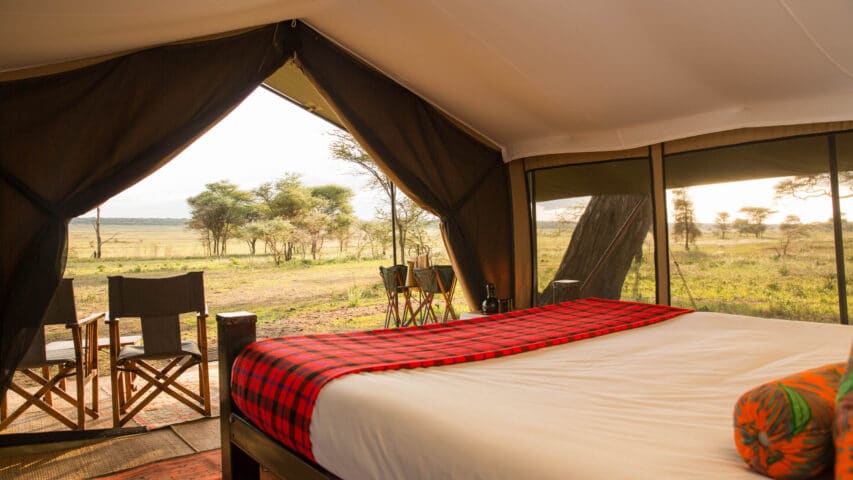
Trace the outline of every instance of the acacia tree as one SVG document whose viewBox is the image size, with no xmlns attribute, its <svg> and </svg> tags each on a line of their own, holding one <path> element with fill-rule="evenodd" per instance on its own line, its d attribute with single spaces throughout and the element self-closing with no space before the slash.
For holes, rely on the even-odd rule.
<svg viewBox="0 0 853 480">
<path fill-rule="evenodd" d="M 716 214 L 715 223 L 715 227 L 719 234 L 722 239 L 726 239 L 726 233 L 731 229 L 730 216 L 729 212 L 720 212 Z"/>
<path fill-rule="evenodd" d="M 305 222 L 309 213 L 322 201 L 312 195 L 309 189 L 303 186 L 299 175 L 290 173 L 276 181 L 266 183 L 254 190 L 254 194 L 262 204 L 259 210 L 262 218 L 266 220 L 280 218 L 289 222 L 298 230 L 305 227 Z M 282 246 L 282 255 L 285 261 L 292 260 L 295 246 L 299 243 L 296 236 L 290 235 Z"/>
<path fill-rule="evenodd" d="M 324 243 L 327 232 L 327 227 L 330 222 L 329 216 L 324 213 L 319 209 L 312 209 L 295 220 L 295 227 L 305 234 L 302 238 L 302 243 L 310 246 L 310 251 L 312 258 L 316 260 L 320 254 Z M 308 249 L 303 246 L 302 251 L 304 257 Z"/>
<path fill-rule="evenodd" d="M 367 178 L 369 187 L 384 192 L 388 199 L 388 204 L 391 204 L 392 198 L 396 198 L 395 210 L 396 214 L 395 222 L 398 230 L 398 243 L 400 251 L 405 255 L 407 234 L 406 225 L 410 224 L 407 218 L 407 212 L 411 213 L 412 204 L 419 209 L 417 205 L 400 192 L 392 193 L 393 186 L 391 181 L 381 170 L 371 157 L 364 151 L 350 134 L 341 130 L 336 130 L 329 133 L 334 139 L 330 146 L 331 152 L 334 158 L 348 162 L 357 168 L 353 169 L 356 174 Z M 386 213 L 382 208 L 382 217 L 390 220 L 390 213 Z"/>
<path fill-rule="evenodd" d="M 583 213 L 585 209 L 586 205 L 581 203 L 573 203 L 559 211 L 556 218 L 558 228 L 554 229 L 553 235 L 560 236 L 570 232 L 572 225 L 576 224 Z"/>
<path fill-rule="evenodd" d="M 403 254 L 416 255 L 423 253 L 426 246 L 426 230 L 433 217 L 425 211 L 412 200 L 404 196 L 398 200 L 398 204 L 396 209 L 398 233 L 398 244 Z M 378 208 L 376 214 L 377 218 L 384 220 L 387 228 L 387 224 L 390 220 L 391 216 L 390 210 L 383 208 Z M 410 238 L 415 240 L 415 245 L 410 245 Z"/>
<path fill-rule="evenodd" d="M 814 198 L 826 196 L 831 196 L 830 177 L 828 173 L 821 174 L 798 176 L 787 178 L 777 182 L 774 188 L 776 197 L 791 196 L 800 199 Z M 848 193 L 840 195 L 840 198 L 848 198 L 853 197 L 853 171 L 838 171 L 838 177 L 839 185 L 847 188 Z"/>
<path fill-rule="evenodd" d="M 280 217 L 271 219 L 252 222 L 250 226 L 258 233 L 259 237 L 264 243 L 268 252 L 272 255 L 273 260 L 276 266 L 280 265 L 285 256 L 288 251 L 288 247 L 295 241 L 296 231 L 295 227 L 289 222 Z"/>
<path fill-rule="evenodd" d="M 221 256 L 227 254 L 227 241 L 237 229 L 246 222 L 247 218 L 246 214 L 251 204 L 252 198 L 250 193 L 238 189 L 236 185 L 224 180 L 219 182 L 210 183 L 205 186 L 206 190 L 197 195 L 187 199 L 191 212 L 189 227 L 201 232 L 209 253 L 216 256 Z"/>
<path fill-rule="evenodd" d="M 581 279 L 581 295 L 617 299 L 621 297 L 622 286 L 634 260 L 642 254 L 643 243 L 649 232 L 652 222 L 652 209 L 649 195 L 626 194 L 622 195 L 598 195 L 592 197 L 574 229 L 571 239 L 553 279 Z M 553 297 L 553 282 L 548 283 L 539 298 L 539 304 L 550 302 Z"/>
<path fill-rule="evenodd" d="M 752 232 L 754 229 L 748 220 L 742 218 L 738 218 L 733 221 L 732 228 L 741 236 L 745 236 L 754 234 Z"/>
<path fill-rule="evenodd" d="M 801 223 L 801 219 L 795 215 L 787 215 L 784 221 L 779 226 L 779 228 L 781 235 L 780 241 L 779 256 L 784 257 L 788 256 L 788 250 L 792 242 L 796 239 L 807 236 L 806 226 Z"/>
<path fill-rule="evenodd" d="M 374 220 L 370 221 L 362 221 L 358 222 L 357 226 L 359 233 L 359 244 L 357 248 L 357 255 L 361 258 L 364 248 L 370 248 L 371 258 L 376 258 L 378 254 L 384 257 L 386 254 L 385 246 L 391 243 L 391 233 L 387 227 L 387 222 L 382 220 Z"/>
<path fill-rule="evenodd" d="M 322 200 L 317 207 L 322 214 L 326 216 L 326 222 L 325 229 L 328 234 L 339 241 L 339 250 L 342 254 L 350 234 L 350 228 L 354 221 L 353 210 L 351 203 L 353 192 L 348 188 L 336 185 L 326 185 L 325 186 L 311 187 L 311 195 Z"/>
<path fill-rule="evenodd" d="M 751 234 L 758 238 L 762 237 L 767 228 L 763 221 L 772 214 L 777 212 L 765 207 L 746 206 L 739 209 L 739 211 L 747 216 L 746 222 L 735 226 L 740 227 L 738 232 Z"/>
<path fill-rule="evenodd" d="M 675 238 L 684 240 L 684 249 L 688 251 L 691 243 L 695 245 L 695 239 L 701 235 L 701 231 L 696 224 L 695 215 L 693 204 L 688 195 L 686 189 L 677 189 L 673 191 L 673 210 L 675 223 L 674 224 L 673 234 Z"/>
<path fill-rule="evenodd" d="M 257 241 L 259 240 L 263 241 L 264 237 L 264 232 L 261 227 L 261 223 L 259 219 L 253 219 L 241 227 L 237 232 L 237 236 L 247 242 L 251 256 L 256 254 Z"/>
<path fill-rule="evenodd" d="M 252 202 L 247 206 L 243 225 L 236 231 L 235 236 L 245 241 L 248 247 L 251 255 L 255 255 L 256 251 L 257 241 L 261 239 L 263 233 L 256 227 L 256 222 L 264 218 L 265 206 L 256 202 L 256 197 L 253 192 L 249 194 L 252 196 Z"/>
</svg>

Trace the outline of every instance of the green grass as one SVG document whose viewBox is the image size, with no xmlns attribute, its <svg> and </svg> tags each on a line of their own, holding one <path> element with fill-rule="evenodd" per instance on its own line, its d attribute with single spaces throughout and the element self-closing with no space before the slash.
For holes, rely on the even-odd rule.
<svg viewBox="0 0 853 480">
<path fill-rule="evenodd" d="M 72 253 L 68 259 L 65 276 L 74 278 L 78 314 L 83 315 L 107 310 L 107 275 L 125 275 L 147 277 L 169 276 L 189 271 L 204 271 L 205 293 L 209 311 L 208 334 L 211 345 L 215 342 L 215 314 L 230 311 L 249 311 L 258 315 L 259 334 L 267 336 L 296 333 L 317 333 L 358 329 L 381 328 L 384 324 L 385 294 L 381 284 L 378 266 L 391 264 L 391 259 L 358 259 L 349 251 L 339 254 L 336 245 L 326 247 L 329 254 L 317 260 L 305 259 L 299 256 L 276 267 L 270 256 L 241 254 L 215 258 L 197 255 L 195 234 L 177 226 L 111 226 L 124 241 L 124 245 L 106 244 L 103 249 L 104 258 L 96 259 L 72 254 L 87 251 L 89 240 L 95 237 L 87 225 L 71 225 L 69 242 Z M 468 311 L 459 288 L 454 301 L 457 312 Z M 443 251 L 433 255 L 434 263 L 450 263 Z M 135 325 L 122 323 L 122 334 L 136 332 Z M 187 331 L 195 323 L 192 317 L 182 319 Z M 161 256 L 146 257 L 152 251 L 160 252 Z M 131 250 L 128 245 L 142 246 Z M 172 252 L 173 256 L 164 256 L 166 252 Z"/>
<path fill-rule="evenodd" d="M 206 297 L 210 312 L 209 331 L 212 342 L 215 335 L 213 317 L 220 312 L 246 310 L 258 314 L 259 330 L 270 333 L 313 333 L 378 328 L 384 324 L 385 295 L 379 278 L 378 266 L 391 264 L 390 259 L 356 259 L 349 251 L 339 255 L 336 245 L 327 247 L 327 255 L 317 260 L 298 258 L 276 267 L 268 255 L 236 254 L 239 241 L 228 247 L 235 254 L 219 258 L 203 257 L 196 234 L 179 226 L 109 226 L 124 243 L 104 245 L 105 259 L 70 254 L 65 276 L 74 277 L 78 311 L 80 315 L 106 310 L 107 275 L 167 276 L 189 271 L 205 271 Z M 817 232 L 793 245 L 788 255 L 783 257 L 778 253 L 779 239 L 772 230 L 762 239 L 735 237 L 723 240 L 707 233 L 689 252 L 679 245 L 672 246 L 671 257 L 678 262 L 684 282 L 672 262 L 671 267 L 672 304 L 701 310 L 823 322 L 838 322 L 838 314 L 833 238 L 829 232 Z M 643 261 L 632 266 L 623 286 L 623 299 L 654 301 L 655 291 L 653 254 L 650 235 L 644 246 Z M 568 242 L 568 234 L 546 231 L 538 237 L 540 287 L 551 280 Z M 93 232 L 87 225 L 72 225 L 70 239 L 71 252 L 85 252 Z M 462 298 L 461 289 L 457 289 L 454 305 L 458 313 L 469 311 Z M 847 270 L 853 272 L 853 242 L 847 242 Z M 446 257 L 439 254 L 433 258 L 435 263 L 449 263 Z M 159 256 L 145 256 L 155 250 Z"/>
<path fill-rule="evenodd" d="M 809 237 L 795 241 L 785 257 L 780 255 L 780 239 L 776 230 L 769 230 L 763 238 L 731 236 L 723 240 L 708 232 L 687 252 L 681 244 L 670 243 L 671 304 L 708 311 L 797 320 L 839 323 L 839 314 L 834 242 L 831 232 L 821 231 L 812 232 Z M 633 265 L 623 286 L 622 299 L 645 301 L 655 301 L 655 289 L 653 255 L 648 237 L 644 247 L 644 262 Z M 537 238 L 540 289 L 551 281 L 569 240 L 569 234 L 554 235 L 553 230 L 544 229 Z M 845 252 L 853 252 L 853 235 L 845 231 Z M 846 271 L 853 271 L 853 256 L 847 256 Z M 848 286 L 848 297 L 853 291 L 853 286 Z"/>
</svg>

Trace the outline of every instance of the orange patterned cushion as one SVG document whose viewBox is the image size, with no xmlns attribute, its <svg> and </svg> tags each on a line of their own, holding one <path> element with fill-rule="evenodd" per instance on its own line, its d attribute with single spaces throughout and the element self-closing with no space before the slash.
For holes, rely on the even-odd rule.
<svg viewBox="0 0 853 480">
<path fill-rule="evenodd" d="M 737 402 L 734 413 L 735 441 L 739 454 L 753 470 L 776 479 L 803 479 L 813 477 L 832 465 L 834 455 L 832 427 L 837 392 L 846 364 L 838 363 L 805 371 L 757 387 L 745 393 Z"/>
<path fill-rule="evenodd" d="M 848 479 L 853 478 L 853 430 L 851 426 L 853 422 L 853 374 L 851 370 L 853 366 L 853 351 L 851 351 L 850 359 L 844 376 L 839 387 L 836 399 L 836 408 L 833 429 L 833 433 L 835 445 L 835 479 Z"/>
</svg>

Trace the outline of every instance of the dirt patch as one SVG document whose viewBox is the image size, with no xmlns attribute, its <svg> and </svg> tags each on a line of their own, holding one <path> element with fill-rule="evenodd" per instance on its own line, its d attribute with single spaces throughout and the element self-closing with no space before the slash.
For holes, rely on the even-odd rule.
<svg viewBox="0 0 853 480">
<path fill-rule="evenodd" d="M 311 312 L 303 312 L 296 316 L 258 323 L 256 329 L 256 337 L 260 339 L 286 336 L 351 331 L 380 328 L 384 327 L 384 319 L 385 305 L 368 305 L 370 306 L 346 307 L 330 310 Z M 215 328 L 208 328 L 208 353 L 210 362 L 218 359 L 217 341 Z M 355 322 L 353 320 L 365 317 L 371 317 L 377 320 Z"/>
<path fill-rule="evenodd" d="M 291 335 L 298 335 L 325 332 L 333 332 L 360 330 L 364 328 L 363 324 L 348 326 L 346 321 L 361 317 L 375 316 L 384 312 L 385 305 L 373 305 L 357 307 L 345 307 L 333 310 L 300 313 L 300 316 L 283 318 L 275 321 L 259 323 L 257 327 L 257 338 L 270 338 Z M 380 328 L 384 325 L 377 324 L 372 328 Z"/>
</svg>

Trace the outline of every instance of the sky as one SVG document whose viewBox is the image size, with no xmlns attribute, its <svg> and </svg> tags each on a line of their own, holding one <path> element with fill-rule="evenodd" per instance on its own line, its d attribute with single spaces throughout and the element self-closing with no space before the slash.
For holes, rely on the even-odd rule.
<svg viewBox="0 0 853 480">
<path fill-rule="evenodd" d="M 776 199 L 774 187 L 782 177 L 718 184 L 687 187 L 688 198 L 693 202 L 695 218 L 698 223 L 713 224 L 718 213 L 723 212 L 729 213 L 731 219 L 746 217 L 739 212 L 740 208 L 750 206 L 769 208 L 776 212 L 767 217 L 766 223 L 771 224 L 781 223 L 789 215 L 797 215 L 803 223 L 826 222 L 832 217 L 832 205 L 829 197 L 823 197 L 803 200 L 789 197 Z M 543 202 L 537 205 L 537 219 L 543 221 L 556 220 L 570 202 L 562 200 Z M 853 198 L 841 200 L 841 213 L 853 212 Z M 672 221 L 672 196 L 668 193 L 669 220 Z"/>
<path fill-rule="evenodd" d="M 373 218 L 376 207 L 382 203 L 384 194 L 366 188 L 366 178 L 356 174 L 357 170 L 346 162 L 332 158 L 329 147 L 336 127 L 262 88 L 258 88 L 229 115 L 158 171 L 103 204 L 101 211 L 103 217 L 160 218 L 190 218 L 187 198 L 203 191 L 207 183 L 228 180 L 244 190 L 254 189 L 263 183 L 276 180 L 288 173 L 299 173 L 306 186 L 337 184 L 351 188 L 354 192 L 353 205 L 356 216 L 362 219 Z M 739 216 L 738 210 L 744 206 L 768 207 L 778 212 L 766 219 L 768 223 L 780 223 L 788 215 L 798 215 L 803 223 L 826 221 L 831 215 L 831 204 L 828 198 L 808 200 L 774 199 L 773 186 L 779 179 L 763 179 L 736 183 L 689 187 L 688 194 L 693 202 L 697 221 L 701 223 L 713 223 L 718 212 L 727 211 L 733 219 Z M 538 206 L 537 215 L 539 220 L 555 220 L 567 201 L 553 201 Z M 853 210 L 853 199 L 842 200 L 842 212 Z"/>
<path fill-rule="evenodd" d="M 775 198 L 774 187 L 780 178 L 772 178 L 723 184 L 689 187 L 688 194 L 693 203 L 697 221 L 701 223 L 714 223 L 716 216 L 719 212 L 728 212 L 731 218 L 746 217 L 737 211 L 742 207 L 748 206 L 767 207 L 777 212 L 767 217 L 767 223 L 781 223 L 789 215 L 797 215 L 803 223 L 825 222 L 832 218 L 832 205 L 830 196 L 810 199 L 796 199 L 791 197 Z M 842 212 L 849 211 L 853 207 L 849 199 L 841 202 Z"/>
<path fill-rule="evenodd" d="M 328 133 L 336 127 L 262 88 L 258 88 L 230 114 L 167 164 L 135 185 L 105 202 L 101 208 L 102 217 L 159 218 L 189 218 L 190 214 L 186 199 L 204 190 L 206 184 L 222 180 L 229 180 L 243 190 L 251 190 L 266 182 L 281 178 L 286 173 L 298 173 L 306 186 L 324 185 L 333 183 L 351 188 L 354 192 L 353 205 L 357 217 L 364 219 L 371 219 L 383 195 L 366 188 L 366 179 L 355 174 L 356 169 L 343 161 L 332 158 L 329 148 L 332 138 Z"/>
</svg>

